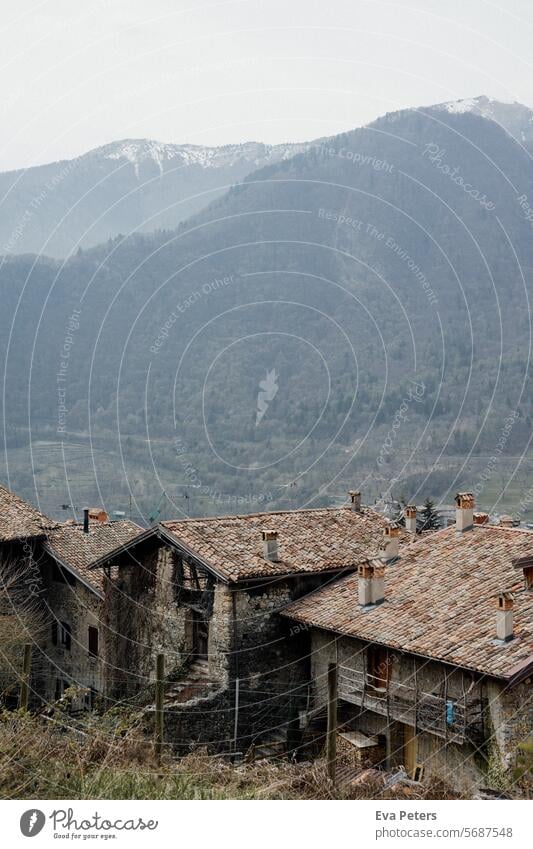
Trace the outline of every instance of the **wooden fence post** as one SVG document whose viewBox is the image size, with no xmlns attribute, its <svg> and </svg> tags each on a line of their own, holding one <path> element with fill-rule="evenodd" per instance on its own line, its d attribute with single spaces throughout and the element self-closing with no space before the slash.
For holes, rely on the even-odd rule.
<svg viewBox="0 0 533 849">
<path fill-rule="evenodd" d="M 20 692 L 20 708 L 27 711 L 29 698 L 29 689 L 31 665 L 31 661 L 32 649 L 31 644 L 24 644 L 23 663 Z"/>
<path fill-rule="evenodd" d="M 327 763 L 328 775 L 334 785 L 336 778 L 336 759 L 337 715 L 337 668 L 336 664 L 328 664 L 328 693 L 327 716 Z"/>
<path fill-rule="evenodd" d="M 232 746 L 234 756 L 237 752 L 238 738 L 239 712 L 240 688 L 240 682 L 239 678 L 235 678 L 235 689 L 234 712 L 234 723 L 233 744 Z"/>
<path fill-rule="evenodd" d="M 158 765 L 161 760 L 163 746 L 164 726 L 164 675 L 165 663 L 163 654 L 158 654 L 156 664 L 156 683 L 155 706 L 155 754 Z"/>
</svg>

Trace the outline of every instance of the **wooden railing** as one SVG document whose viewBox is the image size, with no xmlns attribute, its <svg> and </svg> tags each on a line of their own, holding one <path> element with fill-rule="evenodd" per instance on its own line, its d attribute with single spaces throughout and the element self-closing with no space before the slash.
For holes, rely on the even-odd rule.
<svg viewBox="0 0 533 849">
<path fill-rule="evenodd" d="M 477 728 L 481 715 L 479 699 L 471 700 L 466 693 L 458 698 L 441 696 L 424 692 L 415 686 L 392 680 L 388 682 L 374 676 L 343 666 L 339 666 L 339 681 L 338 688 L 339 698 L 368 710 L 411 726 L 420 731 L 425 731 L 458 743 L 463 743 L 470 727 Z"/>
</svg>

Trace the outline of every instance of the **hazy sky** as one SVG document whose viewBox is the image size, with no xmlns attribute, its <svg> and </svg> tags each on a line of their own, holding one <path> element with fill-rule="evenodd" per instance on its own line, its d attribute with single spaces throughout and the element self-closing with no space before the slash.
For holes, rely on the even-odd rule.
<svg viewBox="0 0 533 849">
<path fill-rule="evenodd" d="M 271 142 L 306 139 L 350 129 L 394 109 L 481 94 L 533 104 L 533 3 L 529 0 L 388 0 L 231 0 L 224 2 L 189 0 L 0 0 L 2 12 L 0 65 L 0 170 L 71 157 L 107 142 L 123 138 L 149 137 L 164 141 L 221 144 L 255 139 Z"/>
</svg>

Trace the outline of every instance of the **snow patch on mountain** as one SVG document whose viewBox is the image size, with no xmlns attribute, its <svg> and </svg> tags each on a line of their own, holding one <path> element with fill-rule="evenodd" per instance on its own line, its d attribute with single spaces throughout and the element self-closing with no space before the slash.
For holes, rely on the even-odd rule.
<svg viewBox="0 0 533 849">
<path fill-rule="evenodd" d="M 258 168 L 271 163 L 287 159 L 297 154 L 308 150 L 311 143 L 270 145 L 254 142 L 216 147 L 195 145 L 177 145 L 142 139 L 140 140 L 126 140 L 115 142 L 90 152 L 86 156 L 96 156 L 109 160 L 127 159 L 133 166 L 138 179 L 140 164 L 151 160 L 156 164 L 161 174 L 164 173 L 166 163 L 174 161 L 177 166 L 189 167 L 194 166 L 205 168 L 230 167 L 243 160 L 251 163 Z"/>
<path fill-rule="evenodd" d="M 499 111 L 501 106 L 516 106 L 523 110 L 522 105 L 515 101 L 498 100 L 482 95 L 481 96 L 442 103 L 437 105 L 435 109 L 446 111 L 451 114 L 461 114 L 471 112 L 486 118 L 493 120 Z"/>
<path fill-rule="evenodd" d="M 470 113 L 496 123 L 521 144 L 529 145 L 533 144 L 533 110 L 517 101 L 498 100 L 483 95 L 478 97 L 459 100 L 436 105 L 434 110 L 456 115 Z"/>
</svg>

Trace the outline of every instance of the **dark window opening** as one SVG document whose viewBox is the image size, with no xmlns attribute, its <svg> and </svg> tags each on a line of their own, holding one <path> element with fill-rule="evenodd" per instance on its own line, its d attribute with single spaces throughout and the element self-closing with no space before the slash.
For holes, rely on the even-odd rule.
<svg viewBox="0 0 533 849">
<path fill-rule="evenodd" d="M 387 689 L 390 675 L 390 664 L 387 649 L 383 647 L 375 645 L 369 645 L 367 651 L 367 666 L 368 682 L 370 686 L 376 689 L 383 690 Z"/>
<path fill-rule="evenodd" d="M 57 701 L 63 697 L 64 693 L 68 686 L 67 682 L 63 679 L 57 677 L 55 685 L 55 701 Z"/>
<path fill-rule="evenodd" d="M 65 650 L 70 651 L 71 649 L 71 627 L 69 623 L 65 622 L 60 622 L 61 630 L 61 645 L 64 646 Z"/>
<path fill-rule="evenodd" d="M 99 651 L 99 636 L 98 629 L 94 626 L 88 626 L 88 645 L 89 655 L 92 657 L 98 657 Z"/>
<path fill-rule="evenodd" d="M 58 623 L 55 619 L 52 623 L 51 634 L 52 632 L 52 642 L 54 646 L 58 646 Z"/>
</svg>

